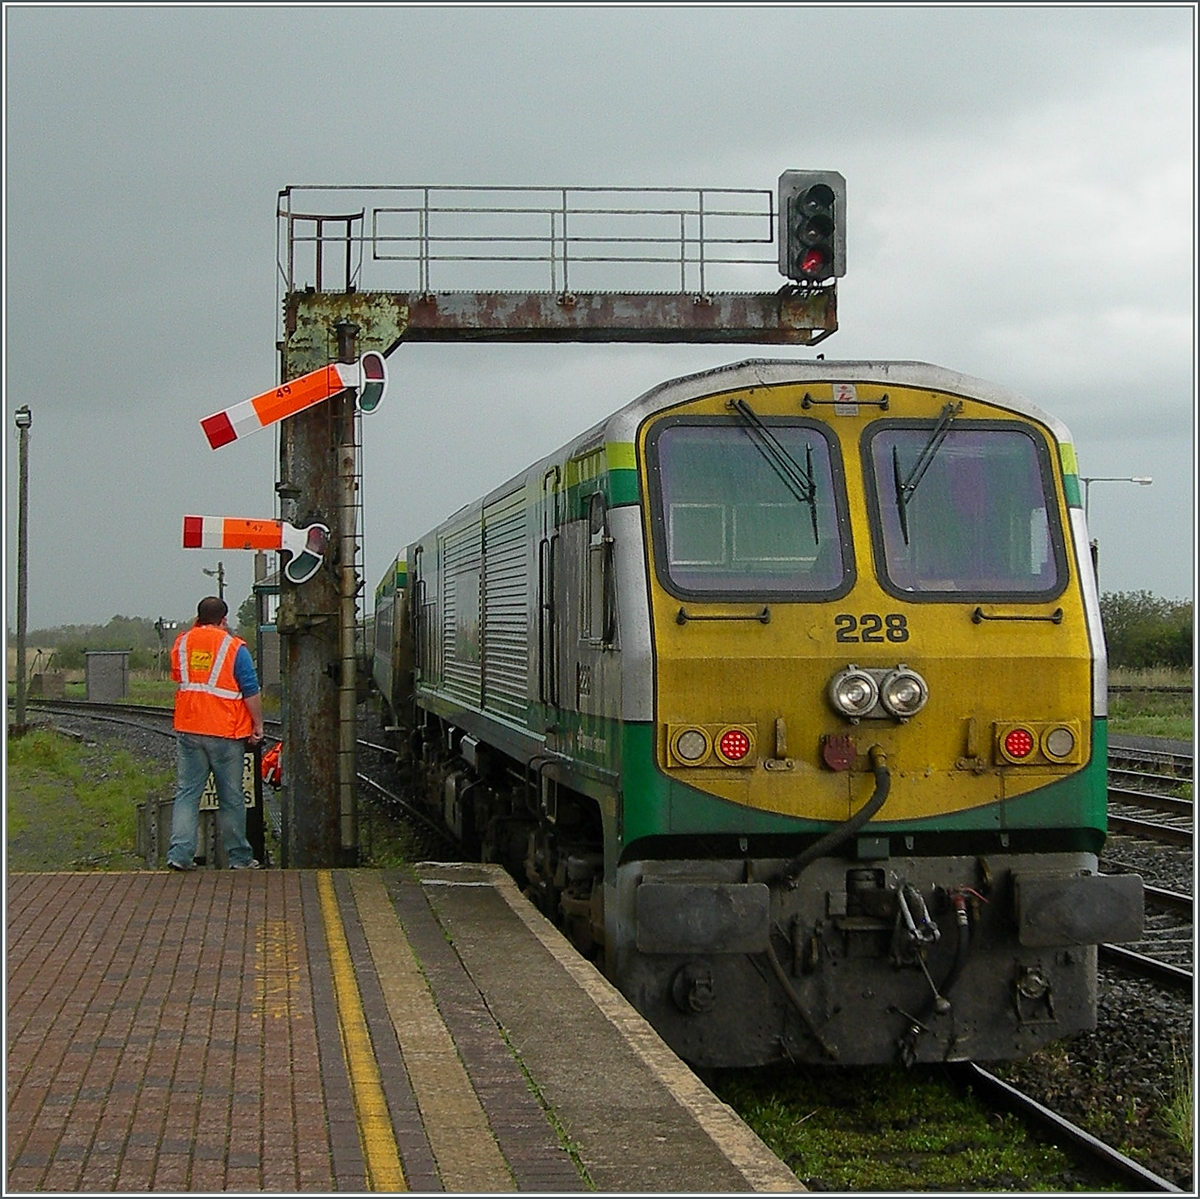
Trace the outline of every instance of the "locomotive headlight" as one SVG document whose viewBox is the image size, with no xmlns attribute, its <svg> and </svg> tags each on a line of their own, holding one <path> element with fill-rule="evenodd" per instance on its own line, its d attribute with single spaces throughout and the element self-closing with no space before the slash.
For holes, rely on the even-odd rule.
<svg viewBox="0 0 1200 1199">
<path fill-rule="evenodd" d="M 892 715 L 905 720 L 914 715 L 924 707 L 928 699 L 928 687 L 924 679 L 914 671 L 904 667 L 899 667 L 884 678 L 880 688 L 880 698 L 883 705 Z"/>
<path fill-rule="evenodd" d="M 1076 748 L 1076 738 L 1073 730 L 1063 724 L 1047 729 L 1042 738 L 1042 749 L 1046 756 L 1055 761 L 1061 761 L 1072 756 Z"/>
<path fill-rule="evenodd" d="M 851 666 L 837 673 L 829 683 L 828 693 L 830 701 L 836 710 L 850 718 L 859 718 L 871 710 L 879 699 L 879 690 L 874 678 L 864 670 Z"/>
<path fill-rule="evenodd" d="M 709 736 L 702 730 L 698 728 L 686 728 L 676 734 L 672 748 L 675 756 L 683 762 L 691 764 L 701 761 L 708 755 L 710 748 Z"/>
</svg>

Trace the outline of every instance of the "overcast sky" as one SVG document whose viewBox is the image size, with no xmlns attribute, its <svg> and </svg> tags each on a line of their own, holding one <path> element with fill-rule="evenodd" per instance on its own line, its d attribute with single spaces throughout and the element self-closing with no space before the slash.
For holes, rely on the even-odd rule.
<svg viewBox="0 0 1200 1199">
<path fill-rule="evenodd" d="M 267 431 L 213 453 L 199 432 L 198 419 L 274 385 L 276 378 L 275 196 L 295 184 L 657 185 L 772 189 L 785 168 L 837 169 L 848 179 L 848 274 L 839 284 L 839 331 L 818 349 L 829 358 L 917 358 L 985 378 L 1023 393 L 1069 425 L 1085 476 L 1153 476 L 1154 485 L 1093 484 L 1090 521 L 1101 548 L 1101 589 L 1194 594 L 1195 11 L 1192 6 L 1066 7 L 142 7 L 5 5 L 5 224 L 6 616 L 15 626 L 16 407 L 31 406 L 29 628 L 131 615 L 187 617 L 214 583 L 200 572 L 224 560 L 232 607 L 250 593 L 251 554 L 181 549 L 183 514 L 274 516 L 275 437 Z M 367 595 L 399 547 L 660 380 L 765 352 L 757 347 L 406 346 L 392 357 L 389 399 L 364 424 Z M 807 358 L 818 350 L 780 349 L 766 355 Z"/>
</svg>

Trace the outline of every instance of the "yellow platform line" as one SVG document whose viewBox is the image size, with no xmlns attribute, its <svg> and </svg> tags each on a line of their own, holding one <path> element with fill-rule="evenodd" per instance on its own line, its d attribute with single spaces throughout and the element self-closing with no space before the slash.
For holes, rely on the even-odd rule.
<svg viewBox="0 0 1200 1199">
<path fill-rule="evenodd" d="M 317 885 L 322 917 L 331 966 L 339 1026 L 361 1140 L 368 1186 L 372 1191 L 405 1191 L 407 1187 L 355 977 L 330 871 L 317 871 Z"/>
<path fill-rule="evenodd" d="M 483 1194 L 516 1190 L 516 1186 L 450 1034 L 445 1024 L 379 873 L 358 871 L 349 875 L 356 905 L 391 1019 L 402 1042 L 402 1050 L 411 1085 L 442 1183 L 447 1192 Z"/>
</svg>

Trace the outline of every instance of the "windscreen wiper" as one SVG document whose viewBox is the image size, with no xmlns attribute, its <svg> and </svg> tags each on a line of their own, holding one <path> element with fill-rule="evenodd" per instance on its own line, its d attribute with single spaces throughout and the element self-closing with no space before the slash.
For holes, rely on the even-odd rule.
<svg viewBox="0 0 1200 1199">
<path fill-rule="evenodd" d="M 816 503 L 816 488 L 813 472 L 811 443 L 806 444 L 806 465 L 802 467 L 752 409 L 744 399 L 733 399 L 730 405 L 746 419 L 750 432 L 757 435 L 757 440 L 752 436 L 752 442 L 795 498 L 809 507 L 815 544 L 819 545 L 819 539 Z"/>
<path fill-rule="evenodd" d="M 907 478 L 902 481 L 901 477 L 897 445 L 893 444 L 892 455 L 893 477 L 895 488 L 897 509 L 902 533 L 905 544 L 909 544 L 909 536 L 907 516 L 907 506 L 944 440 L 954 418 L 963 410 L 961 402 L 946 404 L 930 437 L 918 456 Z"/>
</svg>

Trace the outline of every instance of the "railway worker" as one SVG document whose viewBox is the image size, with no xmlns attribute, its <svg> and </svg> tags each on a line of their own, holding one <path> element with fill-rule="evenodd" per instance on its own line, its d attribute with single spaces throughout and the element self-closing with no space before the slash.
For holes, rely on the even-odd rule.
<svg viewBox="0 0 1200 1199">
<path fill-rule="evenodd" d="M 194 871 L 200 798 L 210 772 L 215 780 L 219 804 L 219 829 L 231 869 L 259 869 L 245 832 L 245 801 L 242 784 L 245 743 L 256 744 L 263 739 L 263 710 L 257 674 L 247 644 L 227 630 L 228 607 L 222 599 L 209 596 L 199 602 L 195 625 L 178 636 L 172 651 L 172 676 L 179 685 L 175 701 L 174 722 L 177 746 L 177 785 L 167 862 L 170 870 Z"/>
</svg>

